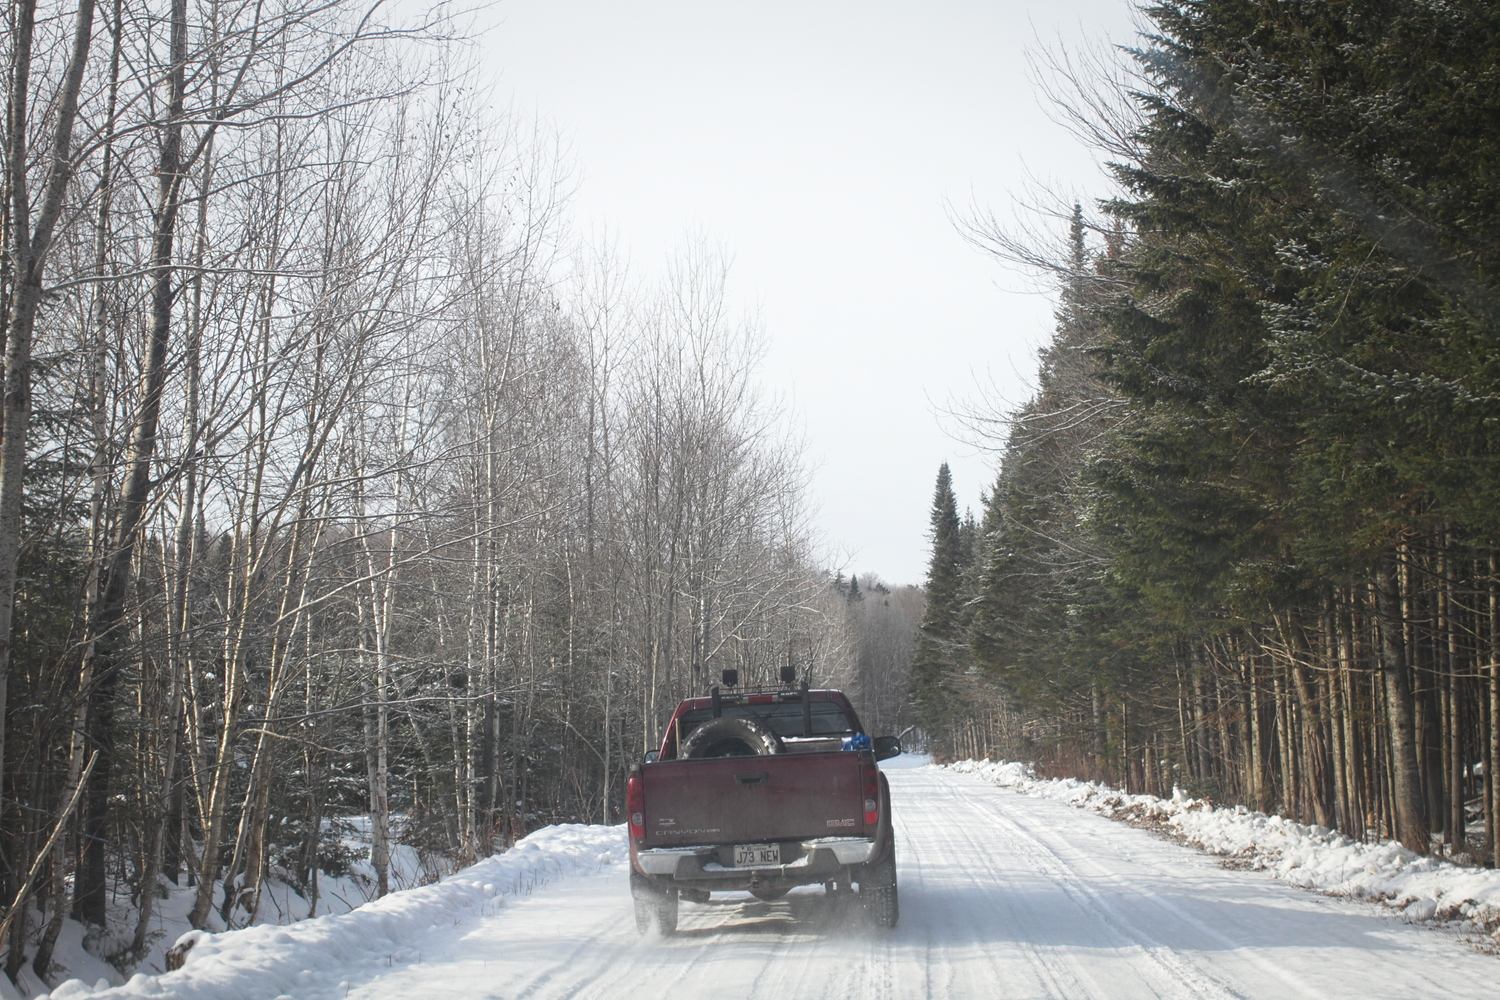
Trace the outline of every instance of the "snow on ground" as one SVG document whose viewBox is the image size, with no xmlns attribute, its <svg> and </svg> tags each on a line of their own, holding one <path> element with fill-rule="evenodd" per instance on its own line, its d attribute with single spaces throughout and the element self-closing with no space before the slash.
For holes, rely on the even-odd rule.
<svg viewBox="0 0 1500 1000">
<path fill-rule="evenodd" d="M 336 874 L 318 873 L 316 902 L 310 889 L 297 890 L 284 879 L 285 873 L 273 865 L 266 880 L 256 924 L 287 925 L 313 916 L 345 913 L 377 898 L 375 871 L 369 861 L 370 817 L 357 815 L 325 821 L 325 840 L 343 854 L 347 863 Z M 136 912 L 130 902 L 118 899 L 110 907 L 110 934 L 106 937 L 85 939 L 88 929 L 77 921 L 65 918 L 54 955 L 53 983 L 76 978 L 86 982 L 119 985 L 128 978 L 101 956 L 124 949 L 133 935 Z M 128 971 L 159 973 L 165 970 L 165 953 L 190 927 L 188 916 L 195 902 L 196 887 L 172 884 L 163 877 L 159 883 L 164 894 L 154 907 L 146 951 Z M 407 843 L 391 844 L 388 880 L 392 888 L 398 890 L 424 885 L 452 874 L 456 867 L 448 857 L 423 853 Z M 49 987 L 35 976 L 29 962 L 23 964 L 15 992 L 0 975 L 0 1000 L 8 1000 L 45 994 Z M 226 930 L 217 908 L 222 901 L 221 886 L 207 920 L 210 931 Z M 33 928 L 42 923 L 42 915 L 33 913 Z M 398 830 L 406 817 L 393 815 Z M 233 914 L 243 925 L 243 910 Z"/>
<path fill-rule="evenodd" d="M 199 938 L 183 969 L 101 990 L 75 980 L 52 991 L 54 1000 L 152 997 L 161 1000 L 624 1000 L 641 994 L 767 1000 L 857 996 L 864 1000 L 1037 1000 L 1312 1000 L 1437 995 L 1449 1000 L 1492 1000 L 1497 964 L 1446 934 L 1410 926 L 1386 907 L 1300 891 L 1259 870 L 1243 870 L 1096 813 L 1157 810 L 1223 836 L 1226 850 L 1242 842 L 1236 823 L 1185 803 L 1142 802 L 1097 788 L 1036 782 L 1022 771 L 986 763 L 945 768 L 888 762 L 898 854 L 902 921 L 893 931 L 869 926 L 854 899 L 808 886 L 772 903 L 737 893 L 718 893 L 706 904 L 683 903 L 677 935 L 639 937 L 634 926 L 622 829 L 571 825 L 540 830 L 508 852 L 432 884 L 398 892 L 354 910 L 283 927 L 261 926 Z M 1262 853 L 1267 870 L 1298 852 L 1311 833 L 1283 830 L 1280 854 Z M 1073 807 L 1096 799 L 1094 812 Z"/>
<path fill-rule="evenodd" d="M 1486 934 L 1500 946 L 1500 871 L 1461 866 L 1418 855 L 1393 841 L 1362 843 L 1320 826 L 1299 824 L 1279 816 L 1250 811 L 1243 807 L 1219 808 L 1176 791 L 1171 799 L 1129 794 L 1100 784 L 1069 779 L 1037 779 L 1025 763 L 967 760 L 944 766 L 952 771 L 975 774 L 1023 793 L 1063 802 L 1107 816 L 1162 822 L 1188 842 L 1216 855 L 1245 860 L 1245 867 L 1268 870 L 1288 883 L 1313 890 L 1381 902 L 1400 910 L 1407 921 L 1448 923 L 1462 933 Z"/>
<path fill-rule="evenodd" d="M 290 924 L 316 915 L 345 913 L 376 898 L 375 872 L 369 862 L 369 816 L 354 816 L 326 822 L 326 836 L 345 850 L 349 865 L 337 875 L 319 872 L 316 904 L 284 880 L 284 872 L 273 865 L 264 887 L 256 924 Z M 136 912 L 132 903 L 116 899 L 110 906 L 110 934 L 102 940 L 91 937 L 85 945 L 86 926 L 74 920 L 65 918 L 54 955 L 54 983 L 73 978 L 96 983 L 103 979 L 116 986 L 127 978 L 101 956 L 123 949 L 133 936 Z M 172 884 L 164 877 L 159 882 L 163 895 L 154 906 L 145 952 L 134 965 L 135 970 L 158 973 L 165 970 L 165 953 L 190 926 L 188 918 L 196 897 L 196 886 Z M 445 857 L 426 855 L 405 843 L 391 844 L 388 878 L 392 888 L 403 889 L 431 882 L 452 872 L 455 866 Z M 45 994 L 48 987 L 35 976 L 30 964 L 31 947 L 14 992 L 0 976 L 0 1000 Z M 222 902 L 220 887 L 208 920 L 210 930 L 225 930 L 216 906 Z M 32 927 L 36 928 L 44 917 L 33 910 Z"/>
<path fill-rule="evenodd" d="M 153 997 L 159 1000 L 251 1000 L 281 997 L 344 996 L 351 977 L 420 960 L 462 925 L 498 912 L 512 899 L 528 896 L 558 878 L 614 866 L 627 855 L 624 828 L 574 824 L 547 827 L 523 839 L 510 851 L 485 860 L 433 884 L 397 891 L 347 912 L 325 915 L 283 926 L 265 924 L 221 934 L 190 932 L 182 937 L 193 942 L 182 969 L 159 976 L 136 974 L 123 986 L 109 990 L 107 982 L 73 979 L 38 997 L 65 1000 L 87 997 Z"/>
</svg>

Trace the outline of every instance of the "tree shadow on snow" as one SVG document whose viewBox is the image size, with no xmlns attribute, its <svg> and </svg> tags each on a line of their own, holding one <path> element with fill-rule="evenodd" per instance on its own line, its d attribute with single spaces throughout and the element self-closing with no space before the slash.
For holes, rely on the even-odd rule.
<svg viewBox="0 0 1500 1000">
<path fill-rule="evenodd" d="M 985 944 L 1011 942 L 1070 948 L 1138 946 L 1188 951 L 1222 951 L 1242 948 L 1321 947 L 1368 949 L 1394 946 L 1386 937 L 1393 918 L 1358 902 L 1322 898 L 1310 907 L 1210 896 L 1189 891 L 1141 893 L 1104 885 L 1086 889 L 1043 882 L 1033 886 L 991 886 L 930 882 L 901 886 L 902 929 L 926 928 L 924 936 L 940 937 L 946 944 Z"/>
</svg>

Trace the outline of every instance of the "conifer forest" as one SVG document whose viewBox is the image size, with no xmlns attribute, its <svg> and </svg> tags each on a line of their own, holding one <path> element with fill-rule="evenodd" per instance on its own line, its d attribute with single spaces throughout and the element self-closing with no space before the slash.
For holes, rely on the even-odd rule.
<svg viewBox="0 0 1500 1000">
<path fill-rule="evenodd" d="M 1057 117 L 1109 165 L 1099 198 L 1051 209 L 1054 243 L 976 214 L 955 235 L 1053 285 L 1057 324 L 1024 405 L 977 402 L 963 419 L 994 451 L 997 475 L 969 516 L 945 464 L 933 492 L 930 569 L 922 587 L 845 574 L 816 538 L 803 440 L 756 378 L 766 336 L 727 292 L 730 252 L 690 240 L 660 280 L 636 277 L 611 245 L 571 229 L 568 199 L 579 182 L 555 133 L 487 103 L 453 22 L 342 0 L 7 0 L 0 282 L 5 385 L 0 420 L 0 955 L 11 979 L 26 962 L 44 979 L 66 918 L 90 927 L 88 947 L 123 971 L 149 948 L 153 908 L 168 886 L 193 890 L 192 926 L 219 930 L 255 922 L 272 878 L 318 904 L 319 876 L 347 870 L 351 822 L 366 822 L 375 893 L 386 893 L 393 844 L 416 848 L 438 877 L 552 822 L 617 823 L 625 768 L 656 742 L 669 709 L 734 667 L 744 684 L 773 683 L 781 671 L 850 693 L 868 727 L 944 758 L 998 756 L 1159 795 L 1183 791 L 1490 866 L 1500 861 L 1500 268 L 1500 8 L 1482 0 L 1171 0 L 1146 6 L 1131 50 L 1051 63 Z"/>
<path fill-rule="evenodd" d="M 972 239 L 1011 263 L 1045 269 L 1058 283 L 1057 326 L 1024 406 L 969 413 L 970 426 L 996 440 L 1001 468 L 974 520 L 961 521 L 946 465 L 936 481 L 926 611 L 912 676 L 921 721 L 954 753 L 1038 760 L 1053 774 L 1102 778 L 1141 792 L 1189 792 L 1334 828 L 1353 838 L 1394 838 L 1415 851 L 1500 864 L 1500 801 L 1493 775 L 1500 758 L 1500 146 L 1500 10 L 1488 3 L 1182 1 L 1148 6 L 1149 28 L 1115 77 L 1081 59 L 1053 64 L 1062 117 L 1108 160 L 1116 195 L 1073 208 L 1069 237 L 1054 251 L 983 218 L 968 226 Z"/>
</svg>

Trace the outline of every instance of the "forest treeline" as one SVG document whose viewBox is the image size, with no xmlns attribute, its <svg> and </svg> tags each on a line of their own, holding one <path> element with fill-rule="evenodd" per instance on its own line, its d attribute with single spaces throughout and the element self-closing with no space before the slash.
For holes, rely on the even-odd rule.
<svg viewBox="0 0 1500 1000">
<path fill-rule="evenodd" d="M 288 882 L 317 906 L 318 874 L 348 869 L 347 816 L 368 813 L 375 892 L 387 891 L 391 843 L 413 844 L 440 871 L 494 851 L 548 821 L 613 822 L 624 766 L 654 742 L 671 706 L 733 666 L 746 683 L 771 682 L 787 662 L 811 681 L 850 687 L 877 731 L 898 731 L 921 591 L 832 576 L 816 564 L 799 442 L 755 383 L 760 334 L 727 306 L 723 255 L 689 246 L 657 283 L 633 281 L 606 248 L 591 250 L 567 228 L 570 175 L 546 129 L 491 112 L 441 20 L 395 24 L 378 5 L 12 0 L 5 38 L 7 105 L 0 283 L 6 374 L 0 471 L 1 947 L 12 979 L 27 961 L 45 978 L 65 918 L 84 921 L 89 949 L 127 971 L 151 946 L 153 905 L 167 886 L 194 887 L 193 925 L 221 929 L 256 920 L 267 879 Z"/>
<path fill-rule="evenodd" d="M 974 525 L 960 522 L 946 468 L 938 479 L 927 612 L 912 677 L 923 721 L 957 754 L 977 725 L 991 752 L 1035 759 L 1054 772 L 1103 779 L 1164 795 L 1175 786 L 1222 802 L 1278 811 L 1361 838 L 1393 836 L 1412 849 L 1500 862 L 1495 766 L 1500 765 L 1500 93 L 1500 7 L 1477 1 L 1182 0 L 1146 6 L 1147 26 L 1124 71 L 1110 77 L 1107 61 L 1057 60 L 1054 90 L 1078 84 L 1062 116 L 1107 158 L 1119 194 L 1073 213 L 1070 239 L 1056 253 L 982 218 L 971 226 L 973 239 L 1011 262 L 1046 268 L 1059 279 L 1058 323 L 1028 403 L 1005 413 L 976 409 L 973 426 L 997 428 L 1003 465 Z"/>
</svg>

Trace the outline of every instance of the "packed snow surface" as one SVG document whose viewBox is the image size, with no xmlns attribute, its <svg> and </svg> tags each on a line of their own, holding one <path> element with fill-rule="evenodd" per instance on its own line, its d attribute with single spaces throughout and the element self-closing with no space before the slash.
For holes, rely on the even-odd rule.
<svg viewBox="0 0 1500 1000">
<path fill-rule="evenodd" d="M 899 856 L 901 922 L 893 931 L 869 927 L 849 900 L 806 888 L 770 904 L 742 894 L 718 894 L 707 904 L 684 903 L 677 935 L 638 937 L 632 917 L 623 830 L 572 825 L 539 831 L 508 852 L 428 886 L 396 893 L 346 914 L 207 936 L 196 942 L 183 969 L 100 991 L 76 979 L 53 990 L 53 998 L 155 997 L 161 1000 L 439 1000 L 466 998 L 617 1000 L 644 995 L 782 1000 L 813 998 L 1169 998 L 1401 997 L 1492 998 L 1499 964 L 1447 935 L 1411 925 L 1383 906 L 1307 892 L 1276 879 L 1270 871 L 1225 867 L 1216 859 L 1072 804 L 1109 793 L 1065 795 L 1061 786 L 1036 784 L 1022 771 L 998 785 L 996 765 L 974 764 L 966 768 L 900 767 L 888 762 Z"/>
<path fill-rule="evenodd" d="M 1494 935 L 1500 932 L 1500 871 L 1457 865 L 1419 855 L 1392 841 L 1369 843 L 1356 841 L 1328 829 L 1237 807 L 1217 808 L 1176 791 L 1171 799 L 1124 793 L 1100 784 L 1068 779 L 1036 779 L 1028 766 L 1013 762 L 984 761 L 962 761 L 948 766 L 952 771 L 975 774 L 1030 795 L 1045 797 L 1112 817 L 1130 817 L 1164 824 L 1188 842 L 1209 852 L 1243 861 L 1245 867 L 1266 870 L 1294 885 L 1334 894 L 1379 901 L 1402 911 L 1403 917 L 1410 922 L 1442 921 L 1465 933 Z"/>
</svg>

